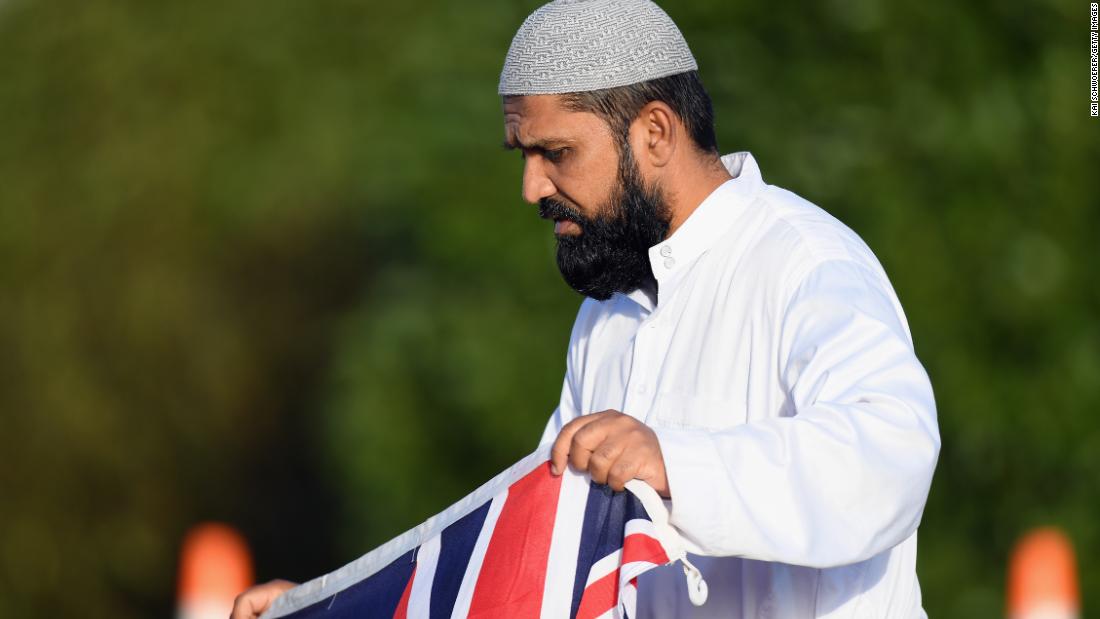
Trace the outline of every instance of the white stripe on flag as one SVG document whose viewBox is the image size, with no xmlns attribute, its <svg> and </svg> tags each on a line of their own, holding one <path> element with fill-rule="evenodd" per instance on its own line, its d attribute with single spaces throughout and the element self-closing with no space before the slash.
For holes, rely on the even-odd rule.
<svg viewBox="0 0 1100 619">
<path fill-rule="evenodd" d="M 621 609 L 625 610 L 627 616 L 633 619 L 636 613 L 637 597 L 637 589 L 635 585 L 629 583 L 620 589 L 620 603 L 615 610 Z"/>
<path fill-rule="evenodd" d="M 468 615 L 477 582 L 485 555 L 499 516 L 507 499 L 508 493 L 507 489 L 493 498 L 473 550 L 456 599 L 451 617 L 455 619 L 465 619 Z"/>
<path fill-rule="evenodd" d="M 656 533 L 656 528 L 651 521 L 643 519 L 632 519 L 625 524 L 624 529 L 624 538 L 630 535 L 638 533 L 643 534 L 658 540 L 659 539 Z"/>
<path fill-rule="evenodd" d="M 624 546 L 627 538 L 633 535 L 645 535 L 660 544 L 660 540 L 657 536 L 657 528 L 651 521 L 643 519 L 634 519 L 627 522 L 624 528 Z M 622 581 L 626 582 L 662 564 L 645 561 L 632 561 L 621 565 L 620 570 L 620 577 Z"/>
<path fill-rule="evenodd" d="M 585 510 L 590 488 L 590 482 L 587 476 L 574 471 L 570 466 L 564 473 L 559 494 L 558 505 L 548 560 L 540 619 L 568 619 L 570 615 L 575 583 L 575 575 L 584 520 Z"/>
<path fill-rule="evenodd" d="M 608 555 L 602 558 L 592 565 L 585 587 L 589 587 L 594 583 L 619 569 L 622 558 L 622 549 L 620 548 Z"/>
<path fill-rule="evenodd" d="M 642 561 L 635 561 L 623 565 L 620 569 L 620 582 L 627 582 L 656 567 L 659 567 L 661 564 Z"/>
<path fill-rule="evenodd" d="M 430 613 L 431 591 L 441 546 L 441 535 L 436 535 L 425 542 L 418 550 L 416 556 L 416 566 L 407 611 L 407 619 L 422 618 L 427 619 Z"/>
</svg>

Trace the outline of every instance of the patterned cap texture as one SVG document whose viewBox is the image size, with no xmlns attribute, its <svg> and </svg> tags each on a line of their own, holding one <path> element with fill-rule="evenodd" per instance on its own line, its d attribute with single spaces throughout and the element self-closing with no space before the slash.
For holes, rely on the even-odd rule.
<svg viewBox="0 0 1100 619">
<path fill-rule="evenodd" d="M 697 64 L 682 34 L 668 15 L 650 0 L 557 0 L 544 5 L 527 17 L 514 37 L 506 57 L 497 92 L 502 95 L 558 94 L 589 91 L 627 85 L 698 69 Z"/>
</svg>

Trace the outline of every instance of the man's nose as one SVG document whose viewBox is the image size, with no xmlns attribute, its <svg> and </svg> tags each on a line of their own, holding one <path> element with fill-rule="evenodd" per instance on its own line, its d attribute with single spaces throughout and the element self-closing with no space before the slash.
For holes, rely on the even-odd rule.
<svg viewBox="0 0 1100 619">
<path fill-rule="evenodd" d="M 527 203 L 536 204 L 543 198 L 551 196 L 557 192 L 553 183 L 544 172 L 540 158 L 536 156 L 532 156 L 525 159 L 522 187 L 523 198 Z"/>
</svg>

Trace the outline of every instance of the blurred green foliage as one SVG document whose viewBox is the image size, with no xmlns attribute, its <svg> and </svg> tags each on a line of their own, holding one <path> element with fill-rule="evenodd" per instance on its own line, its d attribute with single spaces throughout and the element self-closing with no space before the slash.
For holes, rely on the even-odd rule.
<svg viewBox="0 0 1100 619">
<path fill-rule="evenodd" d="M 177 544 L 187 525 L 217 518 L 239 525 L 254 545 L 259 577 L 307 578 L 333 569 L 451 503 L 533 448 L 559 393 L 566 341 L 578 300 L 555 272 L 551 231 L 519 197 L 520 160 L 502 152 L 496 78 L 511 35 L 537 1 L 379 3 L 366 0 L 141 2 L 0 0 L 0 452 L 0 616 L 164 617 L 171 612 Z M 719 138 L 726 150 L 753 150 L 769 182 L 792 189 L 827 208 L 865 237 L 891 274 L 937 392 L 944 446 L 921 532 L 920 573 L 931 617 L 988 617 L 1002 614 L 1004 564 L 1014 538 L 1033 524 L 1058 523 L 1077 544 L 1087 612 L 1100 588 L 1098 498 L 1100 494 L 1100 287 L 1095 283 L 1100 123 L 1087 115 L 1087 3 L 1072 1 L 989 3 L 838 1 L 797 5 L 701 0 L 665 5 L 688 38 L 716 104 Z"/>
</svg>

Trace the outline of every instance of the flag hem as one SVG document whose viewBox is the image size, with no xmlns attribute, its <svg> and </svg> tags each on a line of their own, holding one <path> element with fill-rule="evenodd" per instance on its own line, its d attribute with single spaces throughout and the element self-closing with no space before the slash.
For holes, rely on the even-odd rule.
<svg viewBox="0 0 1100 619">
<path fill-rule="evenodd" d="M 420 546 L 427 540 L 441 533 L 444 529 L 493 499 L 499 493 L 550 459 L 552 444 L 548 442 L 539 446 L 536 450 L 481 486 L 476 490 L 442 512 L 346 565 L 334 571 L 297 586 L 281 594 L 260 619 L 275 619 L 298 611 L 333 596 L 379 571 L 401 556 Z"/>
</svg>

